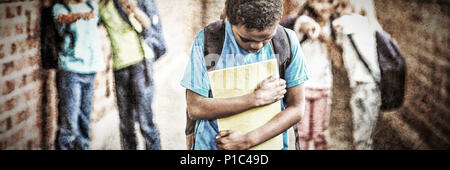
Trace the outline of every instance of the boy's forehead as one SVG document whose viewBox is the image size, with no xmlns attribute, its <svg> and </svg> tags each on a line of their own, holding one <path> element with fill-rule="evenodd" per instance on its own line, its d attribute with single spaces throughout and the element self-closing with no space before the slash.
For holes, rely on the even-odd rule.
<svg viewBox="0 0 450 170">
<path fill-rule="evenodd" d="M 236 27 L 237 29 L 238 27 L 238 34 L 241 38 L 245 38 L 250 40 L 261 41 L 266 39 L 271 38 L 275 35 L 276 31 L 277 25 L 270 26 L 262 30 L 255 29 L 253 28 L 248 28 L 244 26 L 246 25 L 241 24 Z"/>
</svg>

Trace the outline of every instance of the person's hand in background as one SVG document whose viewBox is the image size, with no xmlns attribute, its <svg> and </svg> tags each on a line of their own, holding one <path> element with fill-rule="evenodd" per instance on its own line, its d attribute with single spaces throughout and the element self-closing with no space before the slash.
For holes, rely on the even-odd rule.
<svg viewBox="0 0 450 170">
<path fill-rule="evenodd" d="M 320 33 L 320 25 L 315 21 L 311 18 L 307 16 L 301 16 L 297 19 L 296 23 L 296 27 L 295 25 L 294 28 L 298 28 L 298 30 L 295 30 L 305 34 L 306 34 L 307 37 L 311 39 L 315 39 L 319 37 Z"/>
</svg>

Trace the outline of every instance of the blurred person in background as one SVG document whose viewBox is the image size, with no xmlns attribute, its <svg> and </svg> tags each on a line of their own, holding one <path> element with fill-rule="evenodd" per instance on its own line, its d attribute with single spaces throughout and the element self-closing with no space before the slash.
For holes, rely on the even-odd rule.
<svg viewBox="0 0 450 170">
<path fill-rule="evenodd" d="M 120 121 L 121 141 L 123 149 L 128 150 L 136 150 L 137 144 L 135 122 L 139 122 L 141 132 L 144 138 L 146 149 L 151 150 L 161 150 L 160 137 L 157 126 L 153 120 L 154 113 L 151 107 L 154 93 L 153 70 L 152 64 L 154 59 L 161 57 L 166 51 L 165 41 L 162 32 L 162 28 L 159 14 L 156 4 L 153 0 L 102 0 L 100 3 L 100 15 L 108 33 L 111 43 L 113 55 L 113 62 L 115 82 Z"/>
<path fill-rule="evenodd" d="M 89 0 L 64 0 L 57 3 L 53 6 L 53 14 L 58 34 L 63 40 L 58 55 L 57 82 L 57 87 L 59 99 L 58 106 L 58 127 L 56 139 L 56 149 L 69 150 L 84 150 L 89 149 L 89 142 L 90 144 L 89 133 L 90 117 L 92 106 L 93 90 L 95 73 L 104 69 L 105 65 L 104 58 L 101 49 L 101 43 L 98 33 L 98 25 L 99 21 L 97 4 Z"/>
<path fill-rule="evenodd" d="M 353 139 L 351 149 L 364 150 L 368 150 L 373 149 L 373 133 L 380 111 L 381 102 L 380 93 L 380 89 L 377 84 L 380 78 L 380 72 L 377 53 L 375 34 L 376 30 L 380 28 L 378 23 L 374 15 L 367 15 L 367 11 L 374 11 L 374 9 L 370 10 L 364 5 L 370 1 L 346 0 L 340 0 L 336 7 L 335 19 L 332 23 L 335 34 L 335 43 L 342 53 L 336 59 L 335 66 L 338 68 L 344 68 L 348 77 L 349 86 L 351 93 L 349 100 L 345 100 L 346 105 L 350 107 L 350 114 L 352 117 L 352 135 Z M 337 110 L 339 108 L 332 108 L 332 112 Z"/>
<path fill-rule="evenodd" d="M 295 31 L 301 44 L 307 61 L 313 67 L 310 67 L 311 79 L 305 83 L 305 99 L 306 97 L 305 113 L 302 119 L 294 128 L 296 139 L 296 149 L 307 150 L 312 149 L 309 144 L 313 142 L 314 149 L 319 150 L 327 150 L 326 134 L 331 98 L 331 92 L 332 80 L 330 58 L 327 47 L 327 41 L 331 41 L 331 17 L 334 11 L 333 1 L 323 0 L 307 0 L 302 6 L 297 15 L 290 16 L 280 24 Z"/>
</svg>

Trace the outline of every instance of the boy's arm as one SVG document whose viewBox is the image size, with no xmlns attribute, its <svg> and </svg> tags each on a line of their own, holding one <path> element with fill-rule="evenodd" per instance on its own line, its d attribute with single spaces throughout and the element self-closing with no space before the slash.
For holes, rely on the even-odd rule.
<svg viewBox="0 0 450 170">
<path fill-rule="evenodd" d="M 286 91 L 286 83 L 283 79 L 279 79 L 275 76 L 271 76 L 264 80 L 263 80 L 254 92 L 249 94 L 237 97 L 227 98 L 207 98 L 192 91 L 187 88 L 186 93 L 187 106 L 189 117 L 193 120 L 209 120 L 226 117 L 242 112 L 252 108 L 261 106 L 273 103 L 283 98 Z"/>
<path fill-rule="evenodd" d="M 147 29 L 151 26 L 151 22 L 149 16 L 146 15 L 148 14 L 146 14 L 141 10 L 139 8 L 135 8 L 133 12 L 133 13 L 135 17 L 141 24 L 144 28 L 145 29 Z"/>
<path fill-rule="evenodd" d="M 140 23 L 144 28 L 144 29 L 148 29 L 150 27 L 151 23 L 149 16 L 143 11 L 135 4 L 129 0 L 119 0 L 119 1 L 122 5 L 123 8 L 122 8 L 127 15 L 134 15 L 134 16 Z"/>
<path fill-rule="evenodd" d="M 256 129 L 245 134 L 240 133 L 235 131 L 228 130 L 224 131 L 220 131 L 216 138 L 216 141 L 218 149 L 233 150 L 241 150 L 248 149 L 259 144 L 264 142 L 278 135 L 295 124 L 300 121 L 304 112 L 305 104 L 304 85 L 302 84 L 296 86 L 292 87 L 287 90 L 286 102 L 287 108 L 278 114 L 268 122 L 262 126 Z"/>
<path fill-rule="evenodd" d="M 61 15 L 59 16 L 57 21 L 61 24 L 64 25 L 68 24 L 69 25 L 75 22 L 80 19 L 90 19 L 94 17 L 95 17 L 95 15 L 93 11 L 89 11 L 91 12 L 81 13 L 69 13 L 65 15 Z"/>
</svg>

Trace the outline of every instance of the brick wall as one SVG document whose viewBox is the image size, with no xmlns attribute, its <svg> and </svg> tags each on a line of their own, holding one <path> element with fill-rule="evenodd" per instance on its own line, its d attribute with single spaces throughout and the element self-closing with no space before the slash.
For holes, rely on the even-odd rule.
<svg viewBox="0 0 450 170">
<path fill-rule="evenodd" d="M 55 81 L 55 70 L 46 70 L 41 68 L 40 63 L 40 9 L 44 1 L 27 1 L 11 0 L 0 2 L 0 116 L 0 149 L 54 149 L 54 143 L 57 126 L 57 97 Z M 92 122 L 91 127 L 93 127 L 109 114 L 116 114 L 117 110 L 115 102 L 112 71 L 111 55 L 109 43 L 105 29 L 102 26 L 100 29 L 104 56 L 108 64 L 107 69 L 97 74 L 95 78 L 93 108 L 91 115 Z M 91 137 L 97 137 L 92 135 L 96 129 L 91 129 Z"/>
<path fill-rule="evenodd" d="M 40 147 L 41 132 L 40 123 L 40 116 L 42 84 L 40 79 L 39 34 L 39 1 L 14 1 L 0 4 L 0 10 L 0 87 L 0 149 L 35 149 Z"/>
<path fill-rule="evenodd" d="M 407 89 L 404 107 L 392 114 L 400 121 L 404 121 L 409 128 L 417 131 L 418 139 L 422 140 L 422 145 L 415 145 L 416 141 L 411 141 L 401 144 L 392 140 L 397 138 L 391 138 L 391 142 L 397 143 L 399 145 L 386 146 L 386 148 L 398 148 L 400 147 L 413 149 L 440 148 L 450 149 L 450 110 L 448 106 L 450 102 L 449 94 L 450 90 L 450 83 L 449 79 L 450 67 L 450 51 L 449 46 L 450 40 L 449 31 L 450 19 L 448 18 L 449 14 L 450 2 L 439 0 L 435 1 L 403 0 L 392 1 L 388 0 L 376 0 L 375 3 L 379 20 L 384 29 L 391 34 L 397 41 L 405 57 L 408 70 L 407 75 Z"/>
</svg>

